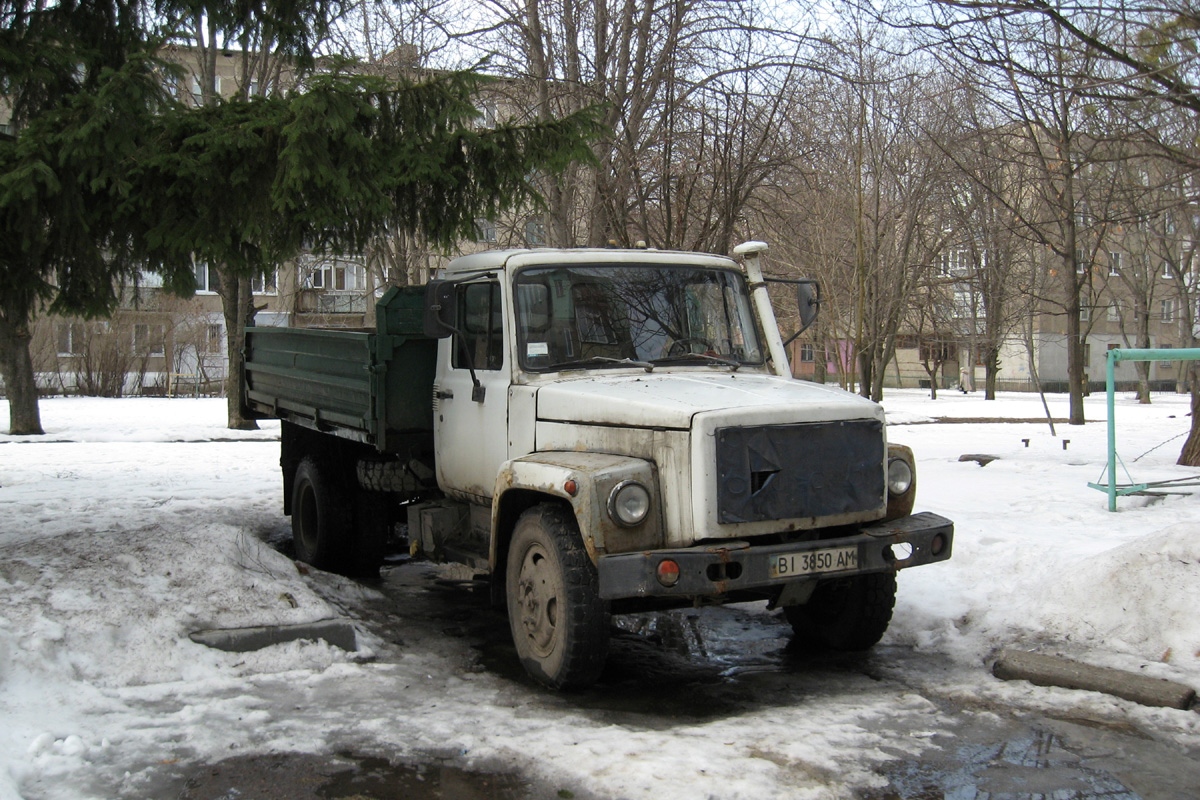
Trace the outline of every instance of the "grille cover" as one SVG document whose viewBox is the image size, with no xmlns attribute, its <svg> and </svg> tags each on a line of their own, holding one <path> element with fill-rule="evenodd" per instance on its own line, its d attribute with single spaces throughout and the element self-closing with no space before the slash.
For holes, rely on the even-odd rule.
<svg viewBox="0 0 1200 800">
<path fill-rule="evenodd" d="M 800 424 L 720 428 L 715 431 L 718 496 L 718 521 L 723 524 L 799 518 L 823 517 L 881 509 L 886 502 L 884 465 L 885 447 L 882 423 L 875 419 Z"/>
</svg>

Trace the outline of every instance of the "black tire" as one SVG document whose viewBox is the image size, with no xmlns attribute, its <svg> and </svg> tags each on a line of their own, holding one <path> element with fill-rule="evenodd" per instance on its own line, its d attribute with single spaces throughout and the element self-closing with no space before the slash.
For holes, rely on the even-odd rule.
<svg viewBox="0 0 1200 800">
<path fill-rule="evenodd" d="M 319 569 L 337 571 L 343 566 L 342 562 L 352 524 L 352 515 L 346 502 L 315 461 L 308 456 L 299 462 L 293 483 L 292 504 L 292 522 L 293 540 L 296 558 Z"/>
<path fill-rule="evenodd" d="M 404 463 L 393 461 L 385 461 L 366 459 L 360 459 L 356 466 L 356 476 L 360 487 L 365 490 L 376 492 L 385 492 L 411 494 L 418 492 L 425 488 L 422 483 L 409 469 Z"/>
<path fill-rule="evenodd" d="M 806 605 L 784 607 L 785 615 L 793 629 L 796 641 L 811 648 L 845 651 L 859 651 L 868 649 L 878 643 L 887 629 L 892 616 L 897 586 L 895 573 L 874 573 L 844 578 L 827 580 L 820 583 Z"/>
<path fill-rule="evenodd" d="M 597 572 L 583 546 L 574 517 L 567 508 L 544 503 L 523 513 L 516 524 L 507 560 L 506 580 L 508 617 L 517 654 L 528 673 L 537 680 L 555 689 L 583 688 L 593 683 L 600 675 L 607 656 L 609 637 L 609 617 L 605 603 L 599 598 Z"/>
</svg>

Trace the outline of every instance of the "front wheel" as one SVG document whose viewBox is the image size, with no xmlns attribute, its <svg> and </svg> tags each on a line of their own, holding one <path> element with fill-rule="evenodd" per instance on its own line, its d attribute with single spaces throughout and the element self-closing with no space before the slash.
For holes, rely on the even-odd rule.
<svg viewBox="0 0 1200 800">
<path fill-rule="evenodd" d="M 607 655 L 609 618 L 604 602 L 599 598 L 597 572 L 583 546 L 574 517 L 568 509 L 544 503 L 527 511 L 517 521 L 508 556 L 506 578 L 508 617 L 518 656 L 529 674 L 537 680 L 555 689 L 581 688 L 594 682 L 600 675 Z"/>
<path fill-rule="evenodd" d="M 878 643 L 890 623 L 897 587 L 895 573 L 874 573 L 822 581 L 816 588 L 806 605 L 784 607 L 785 615 L 792 627 L 797 641 L 813 648 L 847 651 L 866 650 Z"/>
</svg>

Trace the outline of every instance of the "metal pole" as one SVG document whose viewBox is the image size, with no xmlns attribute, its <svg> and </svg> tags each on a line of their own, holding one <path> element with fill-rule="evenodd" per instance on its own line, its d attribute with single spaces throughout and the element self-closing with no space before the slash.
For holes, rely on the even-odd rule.
<svg viewBox="0 0 1200 800">
<path fill-rule="evenodd" d="M 1108 426 L 1108 479 L 1107 486 L 1097 483 L 1089 483 L 1089 487 L 1104 491 L 1109 495 L 1109 512 L 1115 512 L 1118 493 L 1116 482 L 1115 403 L 1115 368 L 1118 361 L 1200 361 L 1200 348 L 1128 349 L 1115 348 L 1107 352 L 1106 365 L 1106 383 Z M 1131 485 L 1128 489 L 1122 490 L 1121 494 L 1129 494 L 1135 491 L 1145 489 L 1146 485 Z"/>
<path fill-rule="evenodd" d="M 1108 351 L 1106 361 L 1107 427 L 1108 461 L 1108 486 L 1109 512 L 1116 512 L 1116 482 L 1115 401 L 1115 364 L 1120 351 L 1115 349 Z"/>
</svg>

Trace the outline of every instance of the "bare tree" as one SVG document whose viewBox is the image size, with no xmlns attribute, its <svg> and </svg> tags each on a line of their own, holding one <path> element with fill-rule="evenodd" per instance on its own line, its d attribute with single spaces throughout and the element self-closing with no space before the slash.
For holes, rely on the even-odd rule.
<svg viewBox="0 0 1200 800">
<path fill-rule="evenodd" d="M 1084 176 L 1092 164 L 1102 159 L 1109 140 L 1104 126 L 1110 119 L 1097 119 L 1071 77 L 1089 73 L 1088 54 L 1074 50 L 1054 26 L 1039 19 L 981 16 L 952 27 L 953 39 L 940 53 L 965 84 L 974 85 L 998 115 L 992 135 L 999 146 L 990 153 L 1000 167 L 1020 177 L 1021 192 L 1016 195 L 991 190 L 989 194 L 1015 224 L 1013 229 L 1047 254 L 1045 269 L 1054 280 L 1050 294 L 1037 297 L 1043 313 L 1057 314 L 1064 322 L 1071 424 L 1084 424 L 1085 371 L 1081 309 L 1089 275 L 1080 265 L 1082 249 L 1104 238 L 1105 215 L 1096 213 L 1105 196 Z M 1051 81 L 1030 77 L 1032 69 L 1054 77 Z"/>
<path fill-rule="evenodd" d="M 919 14 L 904 9 L 890 8 L 887 17 L 983 68 L 1003 75 L 1027 97 L 1054 98 L 1060 111 L 1047 121 L 1062 123 L 1069 107 L 1077 117 L 1084 100 L 1092 107 L 1121 110 L 1128 139 L 1133 130 L 1140 142 L 1177 162 L 1194 168 L 1199 162 L 1194 136 L 1180 135 L 1177 127 L 1164 124 L 1163 108 L 1179 109 L 1188 120 L 1182 127 L 1193 132 L 1200 112 L 1200 64 L 1194 38 L 1200 26 L 1200 11 L 1193 0 L 1117 0 L 1113 3 L 1081 4 L 1025 0 L 939 0 Z M 1083 422 L 1079 329 L 1076 317 L 1080 281 L 1070 278 L 1077 270 L 1062 269 L 1070 336 L 1071 423 Z M 1200 464 L 1200 384 L 1194 382 L 1192 432 L 1180 462 Z M 1072 162 L 1060 157 L 1048 162 L 1063 169 L 1047 184 L 1057 186 L 1059 203 L 1074 199 Z M 1076 247 L 1070 225 L 1059 225 L 1055 243 L 1046 242 L 1067 263 Z M 1067 129 L 1060 124 L 1046 128 L 1058 142 Z"/>
<path fill-rule="evenodd" d="M 602 104 L 605 124 L 612 133 L 595 144 L 593 165 L 582 165 L 546 185 L 545 240 L 549 245 L 630 245 L 642 239 L 656 246 L 726 251 L 735 238 L 745 235 L 741 222 L 764 183 L 786 164 L 784 149 L 789 94 L 803 64 L 813 63 L 804 30 L 768 17 L 766 4 L 753 0 L 655 0 L 642 4 L 605 0 L 591 5 L 565 0 L 490 0 L 479 5 L 472 26 L 459 26 L 458 39 L 489 58 L 489 66 L 505 74 L 506 106 L 533 115 L 554 115 Z"/>
<path fill-rule="evenodd" d="M 853 260 L 850 281 L 853 304 L 853 342 L 861 394 L 881 400 L 885 370 L 895 355 L 895 337 L 905 322 L 917 290 L 941 248 L 945 233 L 949 164 L 930 138 L 946 135 L 947 113 L 938 96 L 944 87 L 933 73 L 919 72 L 889 56 L 870 37 L 880 33 L 860 30 L 842 51 L 847 62 L 840 72 L 848 77 L 834 88 L 834 107 L 850 111 L 835 122 L 831 134 L 839 141 L 843 162 L 825 167 L 842 177 L 853 207 L 852 226 Z"/>
</svg>

